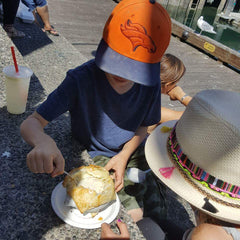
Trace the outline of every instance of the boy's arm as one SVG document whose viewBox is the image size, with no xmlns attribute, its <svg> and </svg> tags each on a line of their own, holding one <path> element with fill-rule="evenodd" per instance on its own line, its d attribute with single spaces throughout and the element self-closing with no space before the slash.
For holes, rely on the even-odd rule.
<svg viewBox="0 0 240 240">
<path fill-rule="evenodd" d="M 167 94 L 169 95 L 170 99 L 174 101 L 174 100 L 178 100 L 179 101 L 185 106 L 187 106 L 192 99 L 192 97 L 188 96 L 183 90 L 180 86 L 175 86 L 174 88 L 170 90 Z"/>
<path fill-rule="evenodd" d="M 172 120 L 176 120 L 180 119 L 180 118 L 182 115 L 184 111 L 178 111 L 170 109 L 163 107 L 161 107 L 161 119 L 159 123 L 151 126 L 149 126 L 147 131 L 149 134 L 160 124 L 164 122 L 170 121 Z"/>
<path fill-rule="evenodd" d="M 117 192 L 123 188 L 124 180 L 123 181 L 125 169 L 128 161 L 130 157 L 137 148 L 140 145 L 147 135 L 147 127 L 139 127 L 136 132 L 133 138 L 131 139 L 124 145 L 122 150 L 109 161 L 105 167 L 107 170 L 111 170 L 111 169 L 115 171 L 114 175 L 115 179 L 115 189 Z"/>
<path fill-rule="evenodd" d="M 122 150 L 119 154 L 124 155 L 128 162 L 128 160 L 133 153 L 146 137 L 147 135 L 147 127 L 144 127 L 142 126 L 137 129 L 135 134 L 134 137 L 127 142 L 125 144 Z"/>
<path fill-rule="evenodd" d="M 44 133 L 44 128 L 48 123 L 48 121 L 44 119 L 41 115 L 35 112 L 25 120 L 23 121 L 20 127 L 22 138 L 29 144 L 34 148 L 28 153 L 27 158 L 27 164 L 30 170 L 35 173 L 51 173 L 52 177 L 54 177 L 63 173 L 65 162 L 63 157 L 54 140 L 48 135 Z"/>
<path fill-rule="evenodd" d="M 161 107 L 161 119 L 159 123 L 148 127 L 148 133 L 150 133 L 161 123 L 173 120 L 179 120 L 182 115 L 184 111 L 178 111 L 170 109 L 163 107 Z M 174 88 L 170 90 L 167 94 L 169 95 L 170 99 L 174 101 L 177 100 L 181 102 L 184 106 L 187 106 L 192 99 L 192 97 L 187 95 L 186 94 L 180 86 L 175 86 Z"/>
<path fill-rule="evenodd" d="M 180 119 L 180 118 L 182 115 L 184 111 L 178 111 L 170 109 L 163 107 L 161 107 L 161 118 L 160 123 L 167 122 L 167 121 L 176 120 Z"/>
</svg>

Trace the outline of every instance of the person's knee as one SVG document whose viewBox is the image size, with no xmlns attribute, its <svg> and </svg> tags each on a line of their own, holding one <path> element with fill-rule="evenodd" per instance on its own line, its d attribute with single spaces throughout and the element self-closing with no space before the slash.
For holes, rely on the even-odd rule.
<svg viewBox="0 0 240 240">
<path fill-rule="evenodd" d="M 138 209 L 132 209 L 127 212 L 131 217 L 132 218 L 134 222 L 140 221 L 143 217 L 143 210 L 140 208 L 136 208 Z"/>
<path fill-rule="evenodd" d="M 147 240 L 161 240 L 165 239 L 165 235 L 166 236 L 163 230 L 155 221 L 148 217 L 144 217 L 143 219 L 137 222 L 137 225 L 143 234 L 146 239 Z M 176 240 L 176 238 L 174 239 Z"/>
<path fill-rule="evenodd" d="M 191 240 L 201 240 L 205 239 L 212 240 L 224 240 L 229 239 L 227 235 L 228 235 L 221 226 L 219 226 L 211 224 L 204 223 L 194 228 L 194 229 L 191 236 Z"/>
</svg>

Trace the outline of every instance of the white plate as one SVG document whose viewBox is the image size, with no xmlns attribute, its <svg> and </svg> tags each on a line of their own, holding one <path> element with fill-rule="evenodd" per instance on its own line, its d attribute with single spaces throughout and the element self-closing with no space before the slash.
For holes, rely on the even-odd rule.
<svg viewBox="0 0 240 240">
<path fill-rule="evenodd" d="M 106 209 L 100 212 L 94 217 L 92 218 L 91 214 L 90 213 L 86 215 L 81 214 L 79 210 L 64 205 L 64 201 L 66 196 L 66 189 L 62 186 L 62 182 L 60 182 L 54 189 L 51 196 L 51 201 L 52 207 L 55 212 L 58 216 L 60 218 L 66 223 L 70 225 L 75 227 L 89 229 L 100 228 L 102 223 L 106 222 L 110 224 L 117 216 L 119 212 L 120 208 L 120 201 L 116 193 L 116 200 L 117 201 L 112 204 Z"/>
</svg>

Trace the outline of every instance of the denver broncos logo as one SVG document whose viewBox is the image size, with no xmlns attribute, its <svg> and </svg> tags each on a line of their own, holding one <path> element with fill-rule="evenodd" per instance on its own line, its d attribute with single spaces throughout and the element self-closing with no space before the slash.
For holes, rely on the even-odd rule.
<svg viewBox="0 0 240 240">
<path fill-rule="evenodd" d="M 120 29 L 123 35 L 127 37 L 131 42 L 133 47 L 133 51 L 134 51 L 140 46 L 147 49 L 149 53 L 155 53 L 156 51 L 156 46 L 154 42 L 151 38 L 147 33 L 146 29 L 141 25 L 137 23 L 132 23 L 131 20 L 128 19 L 125 24 L 126 25 L 121 24 Z"/>
</svg>

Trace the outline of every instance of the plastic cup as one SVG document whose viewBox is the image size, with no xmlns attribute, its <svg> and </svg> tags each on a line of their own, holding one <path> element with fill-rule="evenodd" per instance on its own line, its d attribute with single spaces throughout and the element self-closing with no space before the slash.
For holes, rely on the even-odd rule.
<svg viewBox="0 0 240 240">
<path fill-rule="evenodd" d="M 12 114 L 21 114 L 25 112 L 28 95 L 28 94 L 30 79 L 33 73 L 32 70 L 26 67 L 22 66 L 18 66 L 19 70 L 20 71 L 16 73 L 15 67 L 11 65 L 7 66 L 3 69 L 3 73 L 5 74 L 6 96 L 7 106 L 7 111 Z"/>
</svg>

